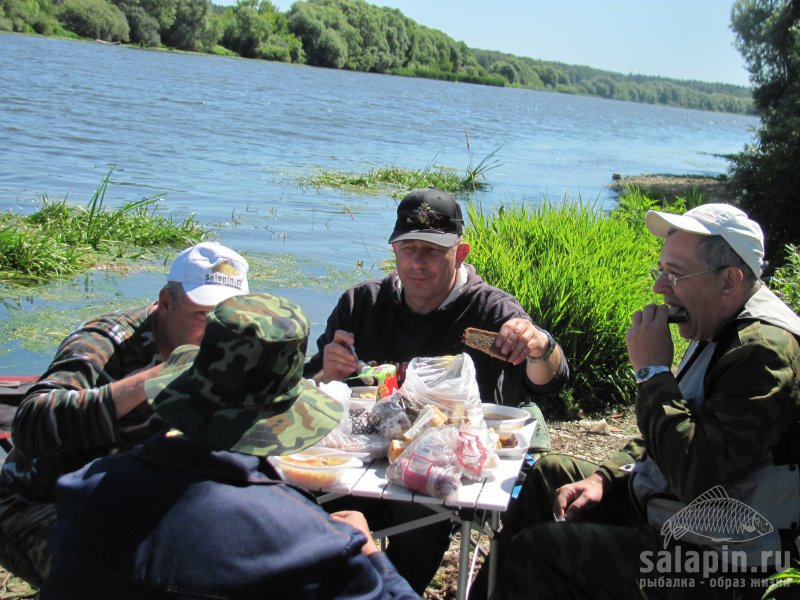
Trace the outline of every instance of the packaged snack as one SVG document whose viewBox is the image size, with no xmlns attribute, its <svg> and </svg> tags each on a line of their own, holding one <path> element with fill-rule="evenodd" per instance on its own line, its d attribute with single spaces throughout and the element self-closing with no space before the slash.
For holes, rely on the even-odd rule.
<svg viewBox="0 0 800 600">
<path fill-rule="evenodd" d="M 425 431 L 412 442 L 387 469 L 386 475 L 389 480 L 421 493 L 445 499 L 459 490 L 461 473 L 456 452 L 458 441 L 458 432 L 453 426 L 446 426 L 438 429 L 432 428 Z"/>
<path fill-rule="evenodd" d="M 399 440 L 392 440 L 389 445 L 388 454 L 388 458 L 390 462 L 394 462 L 407 447 L 409 443 Z"/>
<path fill-rule="evenodd" d="M 456 453 L 462 474 L 471 479 L 476 480 L 485 479 L 484 468 L 494 468 L 497 464 L 496 452 L 497 444 L 497 434 L 493 431 L 484 427 L 462 426 L 459 431 L 458 443 Z"/>
<path fill-rule="evenodd" d="M 359 379 L 366 387 L 375 387 L 377 390 L 377 397 L 382 398 L 391 395 L 394 391 L 398 389 L 397 368 L 395 364 L 377 364 L 373 362 L 365 365 L 360 372 L 354 379 Z"/>
<path fill-rule="evenodd" d="M 412 424 L 411 420 L 407 414 L 405 404 L 402 397 L 395 393 L 387 397 L 377 401 L 370 414 L 370 419 L 378 434 L 385 440 L 401 439 L 404 432 L 410 428 Z"/>
<path fill-rule="evenodd" d="M 361 407 L 351 407 L 349 413 L 351 424 L 351 430 L 354 435 L 369 434 L 378 433 L 371 419 L 371 410 Z"/>
<path fill-rule="evenodd" d="M 431 405 L 427 405 L 419 414 L 411 427 L 403 433 L 402 437 L 406 442 L 410 442 L 424 430 L 432 427 L 436 428 L 444 426 L 447 422 L 447 416 L 442 413 L 436 406 Z"/>
</svg>

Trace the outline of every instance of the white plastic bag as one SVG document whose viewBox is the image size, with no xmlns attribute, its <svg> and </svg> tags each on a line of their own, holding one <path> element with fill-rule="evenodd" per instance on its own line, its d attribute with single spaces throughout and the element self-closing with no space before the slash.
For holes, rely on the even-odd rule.
<svg viewBox="0 0 800 600">
<path fill-rule="evenodd" d="M 348 435 L 352 433 L 352 426 L 349 412 L 352 392 L 350 387 L 343 382 L 335 381 L 327 383 L 320 383 L 318 387 L 322 391 L 336 400 L 342 407 L 342 418 L 333 431 L 339 434 L 344 434 Z"/>
<path fill-rule="evenodd" d="M 358 433 L 353 433 L 353 423 L 350 412 L 352 389 L 343 382 L 333 381 L 328 383 L 320 383 L 318 387 L 342 405 L 343 415 L 341 420 L 334 429 L 315 444 L 315 446 L 325 448 L 334 448 L 348 452 L 367 453 L 370 461 L 387 455 L 389 440 L 383 440 L 378 434 Z"/>
<path fill-rule="evenodd" d="M 415 358 L 410 361 L 400 393 L 411 403 L 419 408 L 428 404 L 434 404 L 447 415 L 462 414 L 467 408 L 474 407 L 480 408 L 481 402 L 474 364 L 470 356 L 464 353 L 454 356 L 446 356 Z"/>
<path fill-rule="evenodd" d="M 386 473 L 387 479 L 414 491 L 440 498 L 446 498 L 458 492 L 461 474 L 456 451 L 458 440 L 458 432 L 454 426 L 429 429 L 412 441 L 388 467 Z"/>
</svg>

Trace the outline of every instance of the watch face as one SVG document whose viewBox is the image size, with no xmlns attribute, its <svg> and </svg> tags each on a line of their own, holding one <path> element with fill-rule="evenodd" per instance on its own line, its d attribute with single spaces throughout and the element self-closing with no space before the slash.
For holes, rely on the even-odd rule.
<svg viewBox="0 0 800 600">
<path fill-rule="evenodd" d="M 655 365 L 657 366 L 649 365 L 648 366 L 642 367 L 636 372 L 636 379 L 638 383 L 641 383 L 648 380 L 655 375 L 669 371 L 669 367 L 665 366 Z"/>
</svg>

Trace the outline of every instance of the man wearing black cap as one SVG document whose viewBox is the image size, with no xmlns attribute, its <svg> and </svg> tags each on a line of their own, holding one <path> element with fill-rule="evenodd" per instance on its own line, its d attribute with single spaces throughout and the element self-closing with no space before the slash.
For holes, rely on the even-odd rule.
<svg viewBox="0 0 800 600">
<path fill-rule="evenodd" d="M 515 404 L 558 391 L 567 380 L 568 371 L 563 352 L 548 332 L 536 326 L 516 299 L 501 290 L 486 284 L 465 261 L 471 247 L 462 240 L 463 219 L 460 207 L 450 195 L 434 188 L 411 191 L 398 205 L 396 225 L 389 239 L 395 252 L 397 269 L 384 279 L 360 283 L 345 292 L 328 320 L 326 330 L 318 340 L 318 352 L 306 365 L 305 374 L 321 382 L 346 379 L 355 372 L 358 360 L 403 364 L 415 357 L 449 355 L 468 352 L 474 363 L 482 401 L 503 404 Z M 420 594 L 434 574 L 449 543 L 447 529 L 434 526 L 390 538 L 388 554 L 399 570 Z M 507 360 L 502 361 L 465 346 L 462 341 L 464 330 L 469 327 L 499 332 L 494 346 Z M 383 503 L 388 522 L 401 522 L 409 518 L 398 513 L 420 510 L 416 505 L 404 503 Z"/>
</svg>

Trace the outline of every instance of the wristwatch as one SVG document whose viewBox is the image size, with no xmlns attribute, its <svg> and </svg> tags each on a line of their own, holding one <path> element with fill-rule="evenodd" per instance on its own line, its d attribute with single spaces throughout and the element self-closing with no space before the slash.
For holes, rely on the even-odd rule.
<svg viewBox="0 0 800 600">
<path fill-rule="evenodd" d="M 648 380 L 654 376 L 666 372 L 670 372 L 670 367 L 663 365 L 647 365 L 649 366 L 644 366 L 637 370 L 635 375 L 636 383 L 642 383 Z"/>
<path fill-rule="evenodd" d="M 526 361 L 530 364 L 539 364 L 547 361 L 550 357 L 554 351 L 556 346 L 556 342 L 552 336 L 548 331 L 537 326 L 536 328 L 546 336 L 548 343 L 548 345 L 544 353 L 540 356 L 535 358 L 528 356 Z"/>
</svg>

